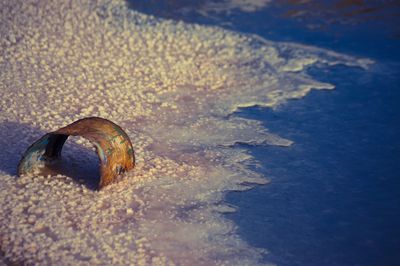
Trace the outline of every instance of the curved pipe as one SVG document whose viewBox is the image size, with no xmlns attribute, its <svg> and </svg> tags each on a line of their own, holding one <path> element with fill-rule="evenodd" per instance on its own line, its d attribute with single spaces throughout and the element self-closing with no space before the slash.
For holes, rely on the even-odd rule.
<svg viewBox="0 0 400 266">
<path fill-rule="evenodd" d="M 34 172 L 38 167 L 44 166 L 61 157 L 61 151 L 65 142 L 69 136 L 80 136 L 86 138 L 94 144 L 100 161 L 100 178 L 99 189 L 113 182 L 118 175 L 124 172 L 131 170 L 135 165 L 135 157 L 131 141 L 125 132 L 117 125 L 109 120 L 97 117 L 91 117 L 78 120 L 68 125 L 53 132 L 46 134 L 34 143 L 26 150 L 21 159 L 18 166 L 18 176 Z"/>
</svg>

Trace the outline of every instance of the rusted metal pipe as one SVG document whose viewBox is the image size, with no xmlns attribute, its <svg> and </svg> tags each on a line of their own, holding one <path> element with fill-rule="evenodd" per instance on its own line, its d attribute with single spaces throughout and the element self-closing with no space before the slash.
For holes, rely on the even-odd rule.
<svg viewBox="0 0 400 266">
<path fill-rule="evenodd" d="M 69 136 L 80 136 L 92 142 L 96 148 L 97 153 L 100 161 L 100 181 L 98 187 L 99 189 L 113 182 L 117 176 L 135 167 L 135 158 L 132 144 L 128 136 L 122 129 L 122 128 L 109 120 L 97 117 L 91 117 L 78 120 L 64 127 L 52 132 L 46 134 L 30 146 L 23 155 L 18 166 L 18 176 L 33 173 L 36 169 L 46 167 L 56 160 L 61 159 L 61 151 L 65 142 Z"/>
</svg>

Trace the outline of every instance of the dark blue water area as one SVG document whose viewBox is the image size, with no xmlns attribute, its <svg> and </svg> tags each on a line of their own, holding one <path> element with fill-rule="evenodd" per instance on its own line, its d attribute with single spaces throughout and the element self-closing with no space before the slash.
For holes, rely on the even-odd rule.
<svg viewBox="0 0 400 266">
<path fill-rule="evenodd" d="M 265 258 L 265 262 L 273 262 L 279 265 L 400 265 L 400 66 L 399 40 L 390 36 L 391 29 L 373 22 L 367 22 L 352 26 L 336 24 L 323 31 L 311 31 L 298 25 L 295 21 L 282 19 L 271 22 L 275 27 L 269 31 L 261 21 L 267 16 L 254 15 L 254 19 L 263 27 L 251 26 L 251 32 L 277 41 L 290 41 L 322 47 L 349 54 L 373 59 L 377 63 L 368 70 L 340 66 L 324 69 L 310 69 L 308 73 L 316 79 L 334 84 L 337 88 L 332 91 L 313 91 L 303 99 L 290 101 L 276 110 L 256 107 L 241 110 L 237 115 L 260 120 L 274 133 L 294 141 L 293 146 L 288 148 L 274 147 L 250 147 L 250 152 L 263 166 L 263 172 L 272 182 L 244 193 L 231 193 L 227 195 L 227 201 L 239 207 L 238 212 L 228 216 L 239 226 L 239 234 L 252 245 L 268 249 L 270 253 Z M 246 30 L 242 24 L 241 31 Z"/>
<path fill-rule="evenodd" d="M 290 148 L 272 147 L 251 147 L 250 152 L 263 166 L 263 172 L 272 182 L 244 193 L 229 193 L 226 200 L 238 207 L 238 212 L 228 216 L 238 225 L 240 235 L 252 245 L 268 249 L 270 253 L 264 257 L 265 262 L 273 262 L 279 265 L 400 265 L 400 106 L 400 65 L 399 40 L 390 36 L 390 30 L 370 22 L 352 26 L 336 24 L 323 31 L 311 31 L 298 25 L 295 21 L 282 19 L 271 23 L 277 25 L 271 30 L 258 32 L 256 27 L 251 28 L 253 32 L 270 39 L 308 44 L 354 55 L 373 59 L 377 63 L 368 70 L 340 66 L 324 69 L 310 69 L 309 73 L 316 79 L 334 84 L 337 88 L 332 91 L 313 91 L 303 99 L 290 101 L 276 110 L 255 107 L 241 110 L 238 115 L 262 121 L 269 130 L 295 142 Z M 254 16 L 261 23 L 262 17 Z"/>
<path fill-rule="evenodd" d="M 228 216 L 239 226 L 239 233 L 252 245 L 268 249 L 270 253 L 265 258 L 265 262 L 274 262 L 280 265 L 400 265 L 399 249 L 400 245 L 400 141 L 399 104 L 400 96 L 398 72 L 390 74 L 379 66 L 367 71 L 340 66 L 327 70 L 313 70 L 309 71 L 321 80 L 336 83 L 336 91 L 314 91 L 302 99 L 288 102 L 277 110 L 272 110 L 256 107 L 240 111 L 238 115 L 263 121 L 266 127 L 271 131 L 296 142 L 289 148 L 265 146 L 251 147 L 250 152 L 262 163 L 263 173 L 271 179 L 271 184 L 264 186 L 260 186 L 244 193 L 231 193 L 227 195 L 227 201 L 239 207 L 237 212 Z"/>
<path fill-rule="evenodd" d="M 262 166 L 259 170 L 272 181 L 269 185 L 255 187 L 247 192 L 234 192 L 226 194 L 226 201 L 238 207 L 238 211 L 226 216 L 238 225 L 238 232 L 251 246 L 266 248 L 270 252 L 264 258 L 264 262 L 271 262 L 281 265 L 400 265 L 400 58 L 399 17 L 392 14 L 400 14 L 399 4 L 391 5 L 396 1 L 382 1 L 378 3 L 391 2 L 370 19 L 354 16 L 347 22 L 348 16 L 339 17 L 341 9 L 329 12 L 301 18 L 282 15 L 291 8 L 298 8 L 299 1 L 294 1 L 292 6 L 273 5 L 252 13 L 235 11 L 205 16 L 196 11 L 207 1 L 162 1 L 150 6 L 147 1 L 130 1 L 132 8 L 155 16 L 203 24 L 216 25 L 240 32 L 255 34 L 271 40 L 301 43 L 374 60 L 375 64 L 368 70 L 338 66 L 319 69 L 315 68 L 309 69 L 309 74 L 317 80 L 334 84 L 336 88 L 330 91 L 313 91 L 304 98 L 287 102 L 275 110 L 258 107 L 242 109 L 234 115 L 260 120 L 272 132 L 295 142 L 291 147 L 261 146 L 245 146 Z M 353 1 L 357 7 L 363 1 Z"/>
</svg>

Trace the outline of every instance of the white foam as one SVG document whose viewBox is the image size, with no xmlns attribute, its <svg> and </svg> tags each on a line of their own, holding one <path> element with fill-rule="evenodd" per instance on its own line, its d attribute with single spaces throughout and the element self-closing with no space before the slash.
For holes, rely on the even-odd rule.
<svg viewBox="0 0 400 266">
<path fill-rule="evenodd" d="M 332 85 L 316 81 L 304 73 L 307 67 L 323 64 L 344 64 L 365 67 L 369 62 L 325 50 L 293 44 L 271 42 L 252 35 L 245 35 L 218 28 L 157 19 L 128 9 L 124 1 L 3 1 L 0 5 L 0 133 L 0 218 L 0 246 L 6 259 L 18 263 L 56 264 L 61 261 L 67 265 L 119 264 L 256 265 L 266 251 L 252 247 L 238 237 L 234 224 L 223 217 L 222 213 L 235 210 L 221 202 L 226 191 L 248 189 L 243 183 L 265 184 L 267 180 L 249 169 L 248 165 L 256 163 L 243 149 L 233 147 L 235 143 L 286 145 L 292 143 L 269 132 L 259 122 L 228 116 L 239 107 L 257 105 L 274 107 L 291 98 L 303 97 L 311 88 L 332 89 Z M 62 175 L 43 177 L 39 176 L 16 178 L 15 169 L 22 152 L 39 136 L 86 116 L 99 116 L 109 119 L 124 128 L 132 140 L 138 161 L 137 167 L 120 181 L 99 192 L 92 191 Z M 87 152 L 75 145 L 68 157 L 75 156 L 77 168 L 93 164 Z"/>
</svg>

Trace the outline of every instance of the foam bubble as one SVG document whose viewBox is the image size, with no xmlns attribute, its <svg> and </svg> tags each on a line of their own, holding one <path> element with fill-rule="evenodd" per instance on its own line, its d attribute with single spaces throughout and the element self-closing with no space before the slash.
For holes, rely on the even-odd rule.
<svg viewBox="0 0 400 266">
<path fill-rule="evenodd" d="M 0 5 L 0 106 L 0 162 L 0 235 L 0 246 L 5 259 L 16 263 L 65 264 L 118 264 L 256 265 L 267 251 L 252 247 L 237 236 L 235 225 L 222 215 L 235 209 L 222 203 L 223 196 L 226 191 L 248 189 L 248 183 L 261 184 L 268 182 L 248 166 L 257 163 L 242 149 L 235 147 L 235 143 L 280 145 L 287 146 L 292 142 L 269 132 L 259 122 L 229 116 L 239 107 L 255 105 L 274 107 L 291 98 L 303 97 L 310 89 L 332 89 L 332 85 L 316 81 L 307 75 L 306 69 L 311 66 L 341 64 L 364 67 L 370 63 L 326 50 L 294 44 L 271 42 L 255 36 L 236 33 L 216 27 L 208 27 L 158 19 L 128 9 L 124 1 L 3 1 Z M 93 191 L 64 175 L 23 177 L 16 179 L 15 169 L 21 154 L 29 144 L 42 135 L 85 116 L 101 116 L 121 125 L 131 138 L 137 157 L 137 167 L 118 182 L 99 192 Z M 88 144 L 78 140 L 65 155 L 79 171 L 95 163 L 85 148 Z"/>
</svg>

